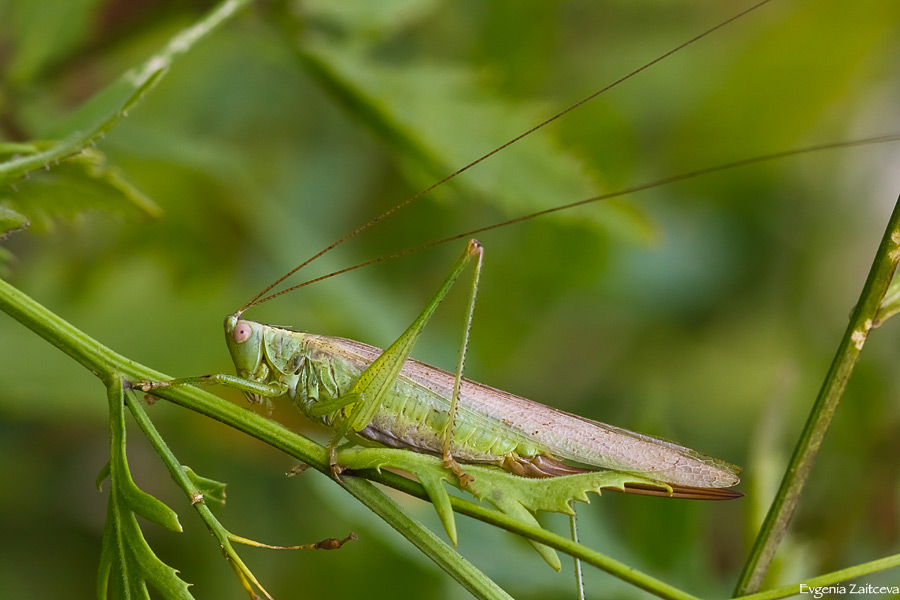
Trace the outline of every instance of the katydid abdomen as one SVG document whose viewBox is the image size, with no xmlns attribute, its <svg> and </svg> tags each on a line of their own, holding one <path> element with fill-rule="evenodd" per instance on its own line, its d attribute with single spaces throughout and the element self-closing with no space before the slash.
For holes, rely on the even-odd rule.
<svg viewBox="0 0 900 600">
<path fill-rule="evenodd" d="M 737 467 L 670 442 L 589 420 L 464 378 L 461 385 L 457 409 L 451 436 L 451 453 L 459 462 L 490 463 L 524 476 L 545 477 L 576 473 L 588 468 L 633 472 L 677 488 L 709 488 L 711 498 L 738 495 L 721 489 L 738 484 Z M 313 416 L 317 405 L 346 396 L 365 369 L 382 353 L 380 349 L 348 339 L 303 333 L 246 320 L 234 320 L 235 333 L 226 336 L 239 376 L 265 383 L 278 382 L 284 385 L 285 392 L 305 414 Z M 448 420 L 455 375 L 414 360 L 407 360 L 366 426 L 357 432 L 361 437 L 389 446 L 440 455 Z M 330 428 L 349 416 L 349 406 L 317 416 Z M 678 494 L 674 494 L 702 498 L 705 494 Z"/>
</svg>

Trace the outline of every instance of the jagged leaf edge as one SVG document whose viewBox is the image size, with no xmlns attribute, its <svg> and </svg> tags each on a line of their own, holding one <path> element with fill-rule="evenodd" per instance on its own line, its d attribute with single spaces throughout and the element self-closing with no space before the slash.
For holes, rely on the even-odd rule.
<svg viewBox="0 0 900 600">
<path fill-rule="evenodd" d="M 122 379 L 117 378 L 108 383 L 107 395 L 110 412 L 110 459 L 108 471 L 111 484 L 106 525 L 104 530 L 100 564 L 98 570 L 98 597 L 105 598 L 108 591 L 108 578 L 114 564 L 118 564 L 122 577 L 120 595 L 126 598 L 137 597 L 149 599 L 147 582 L 166 598 L 174 600 L 194 600 L 189 591 L 187 583 L 179 578 L 177 570 L 167 565 L 156 556 L 144 537 L 136 516 L 138 514 L 160 525 L 181 532 L 181 527 L 176 514 L 166 505 L 154 497 L 139 489 L 132 479 L 126 456 L 126 432 L 124 414 L 124 391 Z M 101 474 L 108 470 L 104 467 Z"/>
<path fill-rule="evenodd" d="M 517 520 L 533 526 L 542 527 L 535 517 L 537 511 L 557 512 L 569 515 L 575 514 L 571 502 L 575 500 L 589 503 L 588 492 L 601 494 L 601 490 L 613 488 L 623 490 L 627 482 L 654 485 L 666 489 L 666 485 L 637 475 L 613 471 L 597 471 L 555 478 L 537 479 L 521 477 L 492 466 L 468 464 L 463 466 L 464 471 L 475 478 L 473 484 L 465 489 L 481 500 L 487 500 L 503 513 Z M 456 529 L 449 497 L 442 484 L 447 483 L 462 490 L 458 478 L 442 465 L 440 458 L 403 450 L 384 448 L 349 448 L 338 453 L 338 463 L 353 470 L 395 468 L 413 474 L 422 482 L 449 537 L 456 545 Z M 555 550 L 542 544 L 529 540 L 533 547 L 552 568 L 558 570 L 562 567 Z"/>
</svg>

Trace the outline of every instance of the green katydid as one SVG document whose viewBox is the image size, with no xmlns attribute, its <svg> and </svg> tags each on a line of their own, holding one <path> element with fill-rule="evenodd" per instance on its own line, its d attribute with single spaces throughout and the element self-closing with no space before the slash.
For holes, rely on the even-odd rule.
<svg viewBox="0 0 900 600">
<path fill-rule="evenodd" d="M 310 334 L 241 319 L 241 310 L 225 319 L 226 340 L 239 377 L 215 375 L 208 378 L 242 389 L 251 401 L 288 395 L 303 413 L 337 430 L 330 444 L 333 472 L 341 471 L 333 449 L 347 433 L 389 446 L 438 455 L 466 484 L 470 480 L 457 462 L 493 464 L 518 475 L 529 477 L 555 477 L 601 468 L 636 473 L 666 485 L 659 488 L 628 486 L 625 491 L 702 499 L 726 499 L 741 496 L 728 488 L 739 483 L 737 467 L 672 443 L 586 419 L 462 378 L 462 357 L 455 375 L 407 358 L 413 346 L 432 314 L 467 264 L 475 262 L 466 333 L 471 317 L 483 249 L 473 239 L 430 301 L 405 332 L 385 351 L 353 340 Z"/>
<path fill-rule="evenodd" d="M 348 339 L 304 333 L 240 318 L 243 310 L 259 302 L 258 298 L 225 320 L 226 339 L 238 376 L 221 374 L 142 385 L 144 391 L 180 383 L 215 382 L 241 389 L 252 403 L 287 395 L 303 413 L 336 430 L 329 446 L 332 471 L 337 476 L 341 471 L 336 452 L 337 444 L 346 436 L 356 436 L 391 447 L 442 456 L 445 465 L 455 473 L 464 488 L 472 479 L 458 462 L 492 464 L 524 477 L 555 477 L 603 469 L 639 474 L 650 482 L 625 486 L 627 492 L 697 499 L 721 500 L 742 496 L 728 489 L 739 482 L 737 467 L 673 443 L 586 419 L 461 377 L 483 253 L 481 245 L 472 239 L 434 296 L 409 327 L 386 351 Z M 465 267 L 473 261 L 475 265 L 464 338 L 456 375 L 408 358 L 425 325 Z"/>
<path fill-rule="evenodd" d="M 554 477 L 602 469 L 642 474 L 648 482 L 626 486 L 626 492 L 710 500 L 737 498 L 742 494 L 727 489 L 739 483 L 738 467 L 676 444 L 582 418 L 461 377 L 483 254 L 481 245 L 472 239 L 440 287 L 406 331 L 386 351 L 352 340 L 304 333 L 240 318 L 246 309 L 305 284 L 263 298 L 266 293 L 295 272 L 364 229 L 491 156 L 666 57 L 768 2 L 762 0 L 561 112 L 455 172 L 335 242 L 270 285 L 225 321 L 226 339 L 238 376 L 221 374 L 140 385 L 144 391 L 166 386 L 199 382 L 215 382 L 241 389 L 251 402 L 287 396 L 310 418 L 318 419 L 336 431 L 329 445 L 332 472 L 337 476 L 341 469 L 336 456 L 337 443 L 347 436 L 356 436 L 388 446 L 439 455 L 465 488 L 472 480 L 458 462 L 494 464 L 514 474 L 530 477 Z M 409 354 L 430 317 L 467 264 L 474 261 L 475 265 L 463 343 L 455 375 L 410 359 Z"/>
<path fill-rule="evenodd" d="M 380 457 L 374 465 L 343 463 L 336 447 L 344 436 L 420 453 L 439 455 L 459 487 L 485 498 L 482 477 L 488 477 L 488 489 L 495 489 L 496 483 L 485 471 L 474 478 L 467 463 L 492 465 L 526 478 L 588 477 L 579 491 L 568 491 L 562 503 L 541 509 L 571 512 L 570 499 L 583 496 L 583 490 L 615 489 L 632 493 L 706 500 L 724 500 L 743 496 L 729 488 L 739 483 L 738 467 L 673 443 L 583 418 L 461 377 L 483 253 L 481 244 L 472 239 L 433 297 L 405 332 L 386 350 L 343 338 L 311 334 L 243 319 L 242 311 L 261 301 L 257 298 L 225 320 L 226 341 L 238 375 L 220 374 L 138 385 L 143 391 L 190 383 L 219 383 L 242 390 L 251 402 L 261 402 L 287 395 L 305 415 L 336 430 L 328 447 L 332 473 L 337 478 L 344 467 L 387 466 L 413 472 L 423 483 L 453 544 L 457 541 L 455 523 L 442 482 L 418 474 L 405 456 Z M 408 358 L 412 348 L 433 313 L 466 266 L 474 262 L 474 273 L 462 348 L 455 375 Z M 500 509 L 528 522 L 537 523 L 518 503 L 502 505 L 494 498 L 487 498 Z M 550 548 L 531 542 L 544 559 L 558 571 L 559 560 Z M 615 476 L 609 480 L 590 477 L 596 470 Z M 629 476 L 616 478 L 616 471 Z"/>
</svg>

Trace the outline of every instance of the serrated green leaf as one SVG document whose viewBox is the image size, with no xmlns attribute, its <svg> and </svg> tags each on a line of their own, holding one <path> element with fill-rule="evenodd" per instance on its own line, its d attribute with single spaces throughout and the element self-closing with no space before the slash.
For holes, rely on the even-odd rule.
<svg viewBox="0 0 900 600">
<path fill-rule="evenodd" d="M 541 527 L 534 514 L 528 510 L 522 502 L 514 495 L 504 493 L 500 490 L 494 489 L 489 499 L 496 507 L 509 516 L 535 527 Z M 557 571 L 561 570 L 561 562 L 558 555 L 555 550 L 549 547 L 531 540 L 528 540 L 532 546 L 551 568 Z"/>
<path fill-rule="evenodd" d="M 179 578 L 176 570 L 162 562 L 152 551 L 143 536 L 138 523 L 123 498 L 111 491 L 98 576 L 98 598 L 105 599 L 109 594 L 109 576 L 114 573 L 120 577 L 113 588 L 114 598 L 140 598 L 149 600 L 148 583 L 165 598 L 176 600 L 190 600 L 194 597 L 189 592 L 188 584 Z"/>
<path fill-rule="evenodd" d="M 167 565 L 155 555 L 141 533 L 137 521 L 130 515 L 126 518 L 127 528 L 127 536 L 129 540 L 128 550 L 131 552 L 143 578 L 164 597 L 175 600 L 188 600 L 193 598 L 189 591 L 188 584 L 179 578 L 177 570 Z M 143 586 L 145 591 L 147 586 Z"/>
<path fill-rule="evenodd" d="M 468 464 L 463 466 L 464 471 L 475 480 L 464 489 L 480 499 L 488 501 L 505 514 L 531 526 L 541 527 L 534 514 L 539 510 L 574 515 L 572 500 L 589 502 L 587 492 L 593 492 L 600 496 L 602 489 L 624 489 L 625 483 L 638 483 L 668 488 L 663 484 L 636 475 L 612 471 L 597 471 L 562 477 L 539 479 L 521 477 L 491 466 Z M 426 489 L 450 539 L 456 544 L 456 529 L 449 498 L 442 484 L 447 483 L 461 489 L 458 478 L 442 464 L 441 460 L 433 456 L 402 450 L 382 448 L 349 448 L 338 453 L 338 463 L 353 470 L 392 468 L 403 470 L 416 476 Z M 533 547 L 552 568 L 559 570 L 562 566 L 554 549 L 529 540 Z"/>
<path fill-rule="evenodd" d="M 192 483 L 198 488 L 203 496 L 204 503 L 214 512 L 223 508 L 226 501 L 226 488 L 227 484 L 211 479 L 203 477 L 199 475 L 189 467 L 183 465 L 183 470 Z"/>
<path fill-rule="evenodd" d="M 98 575 L 98 596 L 105 599 L 109 592 L 109 578 L 113 573 L 119 577 L 118 584 L 113 589 L 119 598 L 150 598 L 147 588 L 147 582 L 164 597 L 173 600 L 188 600 L 192 598 L 186 582 L 178 578 L 176 570 L 162 562 L 153 552 L 144 537 L 135 515 L 138 514 L 165 527 L 181 531 L 176 514 L 160 501 L 139 489 L 133 482 L 128 466 L 125 451 L 124 389 L 122 380 L 118 378 L 108 383 L 108 402 L 110 413 L 110 451 L 109 474 L 111 482 L 109 503 Z"/>
</svg>

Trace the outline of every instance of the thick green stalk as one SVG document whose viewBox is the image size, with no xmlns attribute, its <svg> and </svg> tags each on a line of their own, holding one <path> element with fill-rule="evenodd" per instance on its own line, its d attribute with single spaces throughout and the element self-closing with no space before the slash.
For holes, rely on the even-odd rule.
<svg viewBox="0 0 900 600">
<path fill-rule="evenodd" d="M 735 589 L 736 596 L 752 593 L 760 589 L 770 564 L 787 528 L 826 432 L 861 351 L 876 318 L 878 311 L 900 259 L 900 198 L 890 217 L 860 296 L 828 372 L 799 439 L 779 489 L 761 528 Z"/>
</svg>

